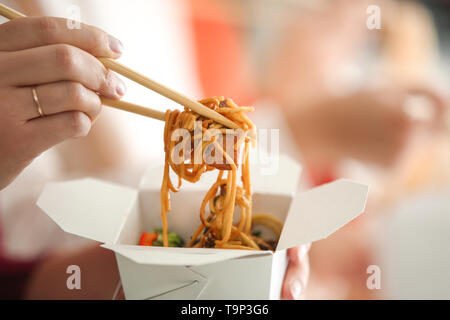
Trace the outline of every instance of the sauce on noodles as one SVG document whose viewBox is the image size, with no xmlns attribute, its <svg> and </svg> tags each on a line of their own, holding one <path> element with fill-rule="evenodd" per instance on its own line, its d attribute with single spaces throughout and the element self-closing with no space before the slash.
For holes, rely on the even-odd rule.
<svg viewBox="0 0 450 320">
<path fill-rule="evenodd" d="M 201 223 L 189 241 L 188 247 L 199 247 L 260 250 L 274 249 L 274 245 L 266 242 L 252 234 L 252 200 L 249 156 L 250 144 L 255 142 L 254 138 L 255 126 L 244 113 L 253 111 L 253 107 L 239 107 L 232 100 L 221 97 L 213 97 L 199 101 L 204 105 L 218 112 L 238 125 L 240 129 L 236 130 L 229 129 L 186 108 L 182 111 L 176 110 L 167 110 L 165 117 L 164 142 L 165 160 L 164 175 L 161 188 L 161 207 L 163 242 L 164 246 L 168 246 L 168 230 L 167 213 L 171 210 L 169 192 L 179 192 L 183 179 L 190 182 L 197 182 L 204 173 L 218 169 L 216 182 L 209 189 L 202 202 L 200 210 L 200 217 Z M 265 224 L 279 236 L 281 229 L 281 223 L 276 219 L 268 215 L 263 214 L 256 217 L 255 223 Z M 238 183 L 239 154 L 244 143 L 241 164 L 241 184 Z M 178 177 L 178 183 L 176 187 L 172 182 L 170 176 L 170 168 Z M 232 222 L 238 218 L 234 216 L 236 205 L 241 209 L 237 224 Z M 178 129 L 185 131 L 184 135 L 176 135 Z M 178 156 L 179 161 L 174 161 L 174 155 Z"/>
</svg>

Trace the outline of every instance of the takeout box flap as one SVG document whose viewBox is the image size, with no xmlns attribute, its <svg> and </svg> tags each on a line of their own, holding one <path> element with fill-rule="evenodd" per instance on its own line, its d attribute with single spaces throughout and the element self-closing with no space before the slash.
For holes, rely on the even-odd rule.
<svg viewBox="0 0 450 320">
<path fill-rule="evenodd" d="M 233 250 L 198 248 L 190 248 L 158 247 L 112 244 L 104 244 L 102 247 L 109 249 L 139 264 L 174 266 L 196 266 L 210 264 L 228 260 L 252 256 L 271 255 L 272 253 L 268 251 Z"/>
<path fill-rule="evenodd" d="M 277 251 L 323 239 L 327 237 L 341 227 L 355 218 L 364 211 L 368 192 L 368 186 L 342 179 L 331 183 L 326 184 L 302 193 L 294 198 L 289 210 L 277 247 Z"/>
<path fill-rule="evenodd" d="M 141 265 L 119 254 L 116 254 L 122 284 L 126 298 L 130 300 L 171 299 L 197 299 L 202 292 L 209 283 L 209 279 L 190 267 L 170 266 Z"/>
<path fill-rule="evenodd" d="M 50 183 L 46 185 L 36 204 L 60 227 L 67 232 L 101 242 L 114 243 L 118 236 L 124 222 L 130 212 L 132 207 L 137 201 L 137 190 L 113 184 L 90 178 L 75 180 L 64 182 L 60 182 Z"/>
<path fill-rule="evenodd" d="M 181 266 L 170 266 L 142 265 L 135 262 L 120 254 L 116 254 L 121 279 L 126 299 L 136 300 L 165 299 L 197 299 L 209 282 L 209 279 L 190 267 Z"/>
</svg>

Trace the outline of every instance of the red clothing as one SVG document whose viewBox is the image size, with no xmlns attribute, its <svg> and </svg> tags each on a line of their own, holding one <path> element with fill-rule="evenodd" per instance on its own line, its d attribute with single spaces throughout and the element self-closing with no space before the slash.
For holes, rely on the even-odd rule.
<svg viewBox="0 0 450 320">
<path fill-rule="evenodd" d="M 16 261 L 9 259 L 5 256 L 5 249 L 3 243 L 1 219 L 0 222 L 0 299 L 21 299 L 23 296 L 26 284 L 36 263 L 35 261 Z M 1 216 L 1 204 L 0 202 L 0 218 Z"/>
<path fill-rule="evenodd" d="M 307 172 L 312 186 L 320 186 L 320 185 L 332 182 L 338 178 L 337 169 L 332 167 L 331 166 L 326 168 L 322 167 L 317 167 L 310 165 L 307 168 Z"/>
</svg>

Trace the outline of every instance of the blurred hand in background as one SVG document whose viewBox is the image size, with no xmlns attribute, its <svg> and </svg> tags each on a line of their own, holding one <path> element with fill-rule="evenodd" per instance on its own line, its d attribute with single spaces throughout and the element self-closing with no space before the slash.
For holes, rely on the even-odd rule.
<svg viewBox="0 0 450 320">
<path fill-rule="evenodd" d="M 309 266 L 309 258 L 308 253 L 310 249 L 311 245 L 310 243 L 301 246 L 289 249 L 287 251 L 288 260 L 289 260 L 282 288 L 281 299 L 294 300 L 304 299 L 306 296 L 306 290 L 309 279 L 309 275 L 310 271 Z"/>
<path fill-rule="evenodd" d="M 286 108 L 287 118 L 296 139 L 307 162 L 316 163 L 336 162 L 341 159 L 350 158 L 367 163 L 386 167 L 395 164 L 406 147 L 414 129 L 423 127 L 423 123 L 418 122 L 411 118 L 404 108 L 411 94 L 419 92 L 430 100 L 434 108 L 435 119 L 428 124 L 429 127 L 439 127 L 445 107 L 445 101 L 432 91 L 423 89 L 417 90 L 390 88 L 365 90 L 343 97 L 331 97 L 325 98 L 312 105 L 296 108 Z"/>
</svg>

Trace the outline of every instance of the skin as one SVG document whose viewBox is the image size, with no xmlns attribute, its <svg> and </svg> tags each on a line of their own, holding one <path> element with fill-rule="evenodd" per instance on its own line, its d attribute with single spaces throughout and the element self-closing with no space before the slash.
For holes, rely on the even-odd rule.
<svg viewBox="0 0 450 320">
<path fill-rule="evenodd" d="M 343 97 L 330 97 L 305 108 L 287 108 L 288 120 L 305 157 L 309 163 L 324 163 L 328 160 L 332 162 L 344 158 L 351 158 L 360 160 L 364 162 L 387 167 L 392 166 L 396 162 L 406 146 L 413 130 L 419 127 L 428 127 L 428 129 L 435 129 L 442 126 L 442 115 L 445 109 L 446 102 L 430 90 L 419 88 L 382 88 L 384 89 L 367 90 Z M 408 114 L 404 112 L 403 107 L 411 94 L 424 96 L 430 100 L 434 109 L 435 121 L 423 122 L 412 119 Z"/>
<path fill-rule="evenodd" d="M 16 19 L 0 26 L 0 109 L 0 188 L 5 187 L 35 158 L 48 149 L 68 139 L 84 137 L 88 134 L 93 123 L 101 111 L 100 95 L 117 100 L 125 94 L 125 87 L 122 81 L 112 72 L 104 67 L 95 57 L 107 57 L 115 59 L 120 56 L 122 48 L 120 41 L 93 26 L 83 25 L 80 30 L 66 28 L 66 19 L 42 17 Z M 45 116 L 40 117 L 32 94 L 31 87 L 35 88 Z"/>
<path fill-rule="evenodd" d="M 423 40 L 432 36 L 417 38 L 414 32 L 401 33 L 412 28 L 399 28 L 397 24 L 404 17 L 394 3 L 382 1 L 358 1 L 340 0 L 330 1 L 320 10 L 308 12 L 292 12 L 279 36 L 266 66 L 261 68 L 261 95 L 275 102 L 282 107 L 302 153 L 311 167 L 333 167 L 333 163 L 344 158 L 352 158 L 367 163 L 387 167 L 395 163 L 419 123 L 413 121 L 402 109 L 410 94 L 417 94 L 429 98 L 435 106 L 437 116 L 441 115 L 445 104 L 433 91 L 421 87 L 425 74 L 414 77 L 408 73 L 408 82 L 395 81 L 401 76 L 390 77 L 390 73 L 377 75 L 384 81 L 384 86 L 373 89 L 360 89 L 356 92 L 342 96 L 345 91 L 346 78 L 337 72 L 355 58 L 355 54 L 362 50 L 368 45 L 367 40 L 374 36 L 381 37 L 383 54 L 380 63 L 392 66 L 403 66 L 401 70 L 415 70 L 424 64 L 413 58 L 418 55 L 420 50 L 407 50 L 408 46 L 403 43 L 410 40 L 416 44 L 427 47 Z M 383 29 L 378 32 L 371 31 L 364 27 L 368 16 L 365 11 L 369 5 L 379 5 L 382 12 L 389 12 L 383 19 Z M 412 19 L 418 28 L 429 30 L 423 20 Z M 373 87 L 372 79 L 367 79 L 363 87 Z M 436 127 L 440 125 L 438 116 L 436 121 L 430 125 Z M 423 60 L 431 60 L 432 56 L 425 54 Z M 392 31 L 397 35 L 393 39 Z M 343 90 L 339 89 L 343 84 Z"/>
<path fill-rule="evenodd" d="M 114 116 L 107 112 L 102 112 L 100 116 L 96 118 L 95 126 L 92 126 L 88 136 L 82 139 L 70 139 L 60 144 L 53 150 L 59 157 L 62 170 L 67 173 L 69 178 L 92 176 L 102 178 L 102 172 L 108 172 L 121 171 L 126 169 L 133 157 L 127 152 L 122 152 L 127 146 L 127 141 L 118 129 Z M 44 16 L 45 12 L 42 1 L 16 0 L 10 5 L 29 16 Z"/>
<path fill-rule="evenodd" d="M 289 261 L 285 276 L 281 294 L 281 298 L 287 300 L 296 300 L 305 299 L 306 295 L 306 290 L 308 283 L 310 271 L 309 266 L 309 252 L 311 245 L 310 243 L 294 248 L 288 249 L 287 253 Z"/>
</svg>

